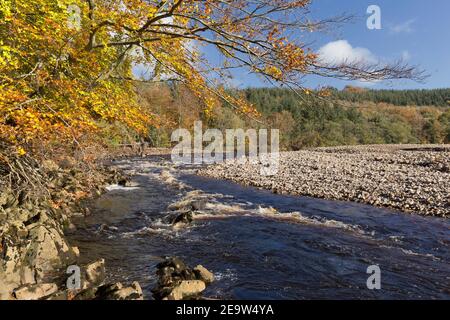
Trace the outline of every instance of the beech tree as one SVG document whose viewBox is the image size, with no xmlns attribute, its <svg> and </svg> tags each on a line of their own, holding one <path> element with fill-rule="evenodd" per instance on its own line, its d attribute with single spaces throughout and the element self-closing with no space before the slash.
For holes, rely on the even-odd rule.
<svg viewBox="0 0 450 320">
<path fill-rule="evenodd" d="M 301 34 L 321 31 L 330 24 L 345 23 L 349 17 L 343 16 L 315 22 L 309 16 L 310 1 L 305 0 L 91 0 L 0 0 L 0 138 L 5 144 L 14 146 L 16 154 L 22 155 L 34 146 L 57 141 L 79 142 L 87 132 L 100 133 L 102 122 L 121 122 L 139 133 L 145 133 L 150 124 L 157 125 L 157 119 L 138 105 L 133 86 L 136 81 L 180 81 L 204 102 L 204 114 L 209 115 L 222 98 L 240 112 L 257 117 L 255 109 L 243 99 L 228 95 L 219 83 L 231 69 L 245 68 L 269 81 L 307 92 L 302 86 L 302 78 L 308 74 L 345 79 L 383 80 L 403 78 L 420 79 L 422 74 L 412 67 L 399 63 L 387 65 L 358 62 L 331 64 L 322 63 L 315 52 L 302 39 Z M 201 53 L 200 46 L 215 47 L 222 56 L 223 62 L 219 65 L 210 64 Z M 131 69 L 139 63 L 151 67 L 151 71 L 145 79 L 136 79 Z"/>
</svg>

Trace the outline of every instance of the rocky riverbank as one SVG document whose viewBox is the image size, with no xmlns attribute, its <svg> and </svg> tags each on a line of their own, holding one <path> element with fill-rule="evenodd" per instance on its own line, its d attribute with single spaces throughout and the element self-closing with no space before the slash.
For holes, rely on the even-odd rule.
<svg viewBox="0 0 450 320">
<path fill-rule="evenodd" d="M 280 157 L 280 168 L 275 176 L 260 176 L 260 165 L 233 161 L 207 167 L 199 171 L 200 175 L 221 179 L 225 179 L 246 185 L 271 190 L 275 193 L 290 194 L 336 200 L 352 201 L 396 209 L 406 212 L 432 216 L 448 217 L 450 213 L 450 145 L 375 145 L 371 146 L 357 146 L 322 148 L 292 152 L 281 152 Z"/>
<path fill-rule="evenodd" d="M 64 235 L 66 230 L 74 227 L 71 221 L 72 216 L 89 216 L 90 212 L 83 202 L 101 194 L 106 185 L 126 181 L 125 177 L 118 172 L 101 166 L 93 167 L 87 170 L 86 167 L 70 158 L 65 158 L 58 161 L 47 160 L 34 164 L 32 169 L 35 175 L 39 175 L 40 190 L 28 190 L 16 182 L 15 188 L 8 187 L 6 181 L 2 181 L 2 189 L 0 195 L 0 300 L 11 299 L 27 300 L 46 299 L 142 299 L 142 291 L 138 283 L 133 283 L 129 288 L 119 283 L 105 285 L 105 260 L 99 260 L 80 267 L 80 286 L 75 289 L 67 288 L 67 266 L 76 265 L 80 254 L 78 248 L 70 245 Z"/>
</svg>

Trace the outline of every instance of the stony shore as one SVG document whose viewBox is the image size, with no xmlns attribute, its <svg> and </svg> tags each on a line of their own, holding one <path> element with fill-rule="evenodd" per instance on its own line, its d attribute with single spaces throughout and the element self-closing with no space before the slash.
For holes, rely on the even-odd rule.
<svg viewBox="0 0 450 320">
<path fill-rule="evenodd" d="M 69 158 L 65 158 L 60 161 L 46 160 L 34 169 L 40 174 L 42 190 L 12 189 L 1 185 L 0 196 L 0 300 L 77 299 L 142 299 L 142 291 L 138 283 L 133 283 L 128 287 L 118 283 L 105 284 L 105 261 L 101 259 L 85 265 L 78 265 L 80 253 L 77 247 L 70 246 L 65 236 L 66 230 L 76 227 L 71 223 L 72 217 L 89 215 L 90 211 L 84 202 L 101 194 L 105 186 L 112 183 L 119 183 L 126 178 L 120 172 L 100 166 L 87 170 L 81 163 Z M 68 266 L 79 266 L 79 285 L 75 282 L 73 289 L 68 288 L 67 281 L 70 275 Z"/>
<path fill-rule="evenodd" d="M 297 195 L 336 200 L 352 201 L 430 216 L 449 217 L 450 211 L 450 145 L 372 145 L 370 146 L 356 146 L 319 148 L 294 152 L 281 152 L 280 157 L 280 166 L 277 174 L 273 176 L 261 176 L 259 164 L 241 163 L 232 160 L 225 163 L 210 166 L 199 171 L 200 175 L 221 179 L 225 179 L 246 185 L 271 190 L 275 193 Z"/>
</svg>

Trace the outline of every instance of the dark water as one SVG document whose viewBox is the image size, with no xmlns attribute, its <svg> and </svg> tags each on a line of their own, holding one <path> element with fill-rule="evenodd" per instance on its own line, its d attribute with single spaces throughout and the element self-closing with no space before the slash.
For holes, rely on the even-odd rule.
<svg viewBox="0 0 450 320">
<path fill-rule="evenodd" d="M 279 217 L 243 213 L 214 217 L 215 213 L 220 214 L 220 206 L 204 219 L 196 221 L 188 229 L 174 230 L 160 221 L 168 212 L 167 205 L 180 199 L 185 193 L 161 181 L 158 177 L 161 167 L 148 166 L 139 168 L 134 180 L 140 187 L 112 190 L 97 200 L 93 206 L 93 215 L 77 222 L 78 229 L 70 235 L 70 241 L 80 248 L 83 263 L 102 257 L 106 259 L 109 281 L 139 281 L 147 298 L 151 299 L 151 289 L 156 282 L 155 267 L 163 256 L 180 256 L 192 267 L 200 263 L 215 273 L 217 281 L 207 288 L 204 296 L 228 299 L 422 299 L 450 299 L 450 221 L 442 219 L 416 216 L 360 204 L 278 195 L 228 182 L 199 177 L 187 171 L 178 171 L 178 179 L 189 186 L 189 190 L 198 189 L 214 196 L 216 204 L 238 205 L 253 213 L 259 207 L 272 207 L 287 215 Z M 379 265 L 381 272 L 381 290 L 369 290 L 366 285 L 368 265 Z M 294 211 L 302 213 L 302 219 L 282 219 Z M 145 163 L 137 160 L 124 165 L 134 170 Z"/>
</svg>

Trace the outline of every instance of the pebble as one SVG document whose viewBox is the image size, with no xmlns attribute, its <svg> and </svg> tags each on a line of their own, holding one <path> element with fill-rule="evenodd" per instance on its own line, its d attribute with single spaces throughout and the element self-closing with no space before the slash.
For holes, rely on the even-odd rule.
<svg viewBox="0 0 450 320">
<path fill-rule="evenodd" d="M 275 176 L 261 176 L 259 164 L 241 163 L 233 161 L 209 166 L 199 171 L 200 175 L 221 179 L 231 180 L 241 184 L 270 190 L 279 194 L 290 194 L 335 200 L 352 201 L 391 208 L 407 212 L 431 216 L 448 217 L 450 213 L 450 174 L 448 170 L 450 163 L 450 145 L 371 145 L 367 146 L 353 146 L 320 148 L 291 152 L 280 152 L 280 168 Z"/>
</svg>

